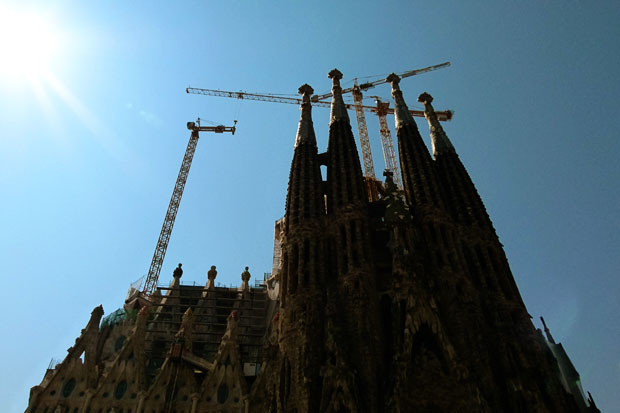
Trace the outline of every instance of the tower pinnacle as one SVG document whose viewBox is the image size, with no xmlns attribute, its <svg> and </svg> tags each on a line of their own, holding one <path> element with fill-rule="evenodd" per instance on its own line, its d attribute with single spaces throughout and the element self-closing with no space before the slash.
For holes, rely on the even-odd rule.
<svg viewBox="0 0 620 413">
<path fill-rule="evenodd" d="M 404 123 L 414 123 L 413 117 L 409 111 L 407 106 L 403 98 L 402 93 L 399 87 L 400 77 L 394 73 L 392 73 L 385 79 L 391 83 L 392 90 L 392 94 L 394 99 L 394 108 L 396 128 L 402 127 Z"/>
<path fill-rule="evenodd" d="M 418 98 L 418 102 L 424 104 L 425 108 L 425 116 L 429 124 L 431 140 L 433 151 L 433 156 L 436 157 L 441 154 L 448 153 L 455 153 L 455 150 L 449 139 L 443 129 L 431 104 L 433 100 L 432 96 L 426 92 L 423 92 Z"/>
<path fill-rule="evenodd" d="M 332 69 L 328 74 L 328 78 L 332 79 L 332 100 L 330 120 L 330 125 L 334 122 L 338 120 L 349 120 L 348 113 L 343 101 L 342 94 L 342 89 L 340 85 L 340 80 L 343 76 L 341 72 L 337 69 Z"/>
<path fill-rule="evenodd" d="M 332 79 L 334 87 L 335 86 L 341 87 L 340 86 L 340 82 L 338 82 L 342 79 L 343 75 L 337 68 L 333 68 L 328 74 L 328 79 Z"/>
<path fill-rule="evenodd" d="M 400 77 L 393 73 L 385 79 L 391 83 L 394 102 L 395 124 L 398 141 L 400 163 L 406 196 L 411 206 L 418 207 L 424 205 L 431 205 L 435 207 L 442 207 L 442 203 L 439 185 L 436 178 L 436 173 L 432 164 L 432 160 L 427 148 L 420 135 L 417 125 L 408 109 L 399 86 Z"/>
<path fill-rule="evenodd" d="M 311 108 L 310 97 L 314 91 L 312 87 L 307 84 L 304 84 L 298 88 L 298 93 L 302 95 L 301 113 L 296 140 L 295 147 L 302 143 L 310 143 L 316 146 L 316 139 L 315 141 L 311 113 Z"/>
<path fill-rule="evenodd" d="M 323 196 L 320 188 L 321 182 L 320 167 L 317 152 L 317 145 L 312 121 L 310 97 L 314 90 L 309 85 L 305 84 L 299 88 L 299 93 L 302 94 L 301 114 L 295 144 L 294 157 L 291 165 L 286 208 L 286 230 L 306 219 L 313 218 L 324 214 L 324 205 Z"/>
<path fill-rule="evenodd" d="M 309 85 L 308 84 L 304 84 L 298 88 L 298 93 L 302 95 L 302 97 L 303 103 L 307 103 L 310 102 L 310 96 L 314 93 L 314 89 Z"/>
<path fill-rule="evenodd" d="M 334 68 L 327 76 L 333 81 L 332 90 L 331 115 L 329 125 L 327 173 L 327 208 L 329 214 L 346 205 L 366 202 L 367 196 L 359 158 L 347 111 L 342 96 L 342 90 L 339 83 L 343 73 Z"/>
</svg>

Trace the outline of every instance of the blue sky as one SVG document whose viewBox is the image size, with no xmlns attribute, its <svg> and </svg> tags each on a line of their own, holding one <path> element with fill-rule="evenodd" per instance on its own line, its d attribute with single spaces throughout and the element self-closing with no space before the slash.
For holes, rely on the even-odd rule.
<svg viewBox="0 0 620 413">
<path fill-rule="evenodd" d="M 238 119 L 236 135 L 202 133 L 159 281 L 167 283 L 177 262 L 184 263 L 183 282 L 205 283 L 208 267 L 218 265 L 218 282 L 239 284 L 244 265 L 258 278 L 271 269 L 274 221 L 283 215 L 287 181 L 299 112 L 293 105 L 235 100 L 185 94 L 186 86 L 225 90 L 293 94 L 302 83 L 310 83 L 318 94 L 331 90 L 327 74 L 334 66 L 343 72 L 345 87 L 356 77 L 387 74 L 452 61 L 452 67 L 403 80 L 401 87 L 410 108 L 420 108 L 415 99 L 423 90 L 433 94 L 435 108 L 455 110 L 454 120 L 443 125 L 474 180 L 504 245 L 518 286 L 535 324 L 543 314 L 556 339 L 562 342 L 602 411 L 620 410 L 619 295 L 620 166 L 618 99 L 620 95 L 620 4 L 616 2 L 555 1 L 533 2 L 483 1 L 222 2 L 2 1 L 0 15 L 21 24 L 0 32 L 0 181 L 4 199 L 0 207 L 0 257 L 3 288 L 0 297 L 0 323 L 6 331 L 0 347 L 4 374 L 0 375 L 0 403 L 11 413 L 25 410 L 30 387 L 39 383 L 51 358 L 63 358 L 96 305 L 102 304 L 108 314 L 122 305 L 129 284 L 147 272 L 189 135 L 185 123 L 198 118 L 227 125 Z M 326 150 L 328 109 L 314 108 L 313 115 L 320 150 Z M 377 119 L 367 117 L 376 171 L 383 169 Z M 389 98 L 389 86 L 383 85 L 367 94 Z M 428 141 L 426 122 L 418 121 L 421 130 Z"/>
</svg>

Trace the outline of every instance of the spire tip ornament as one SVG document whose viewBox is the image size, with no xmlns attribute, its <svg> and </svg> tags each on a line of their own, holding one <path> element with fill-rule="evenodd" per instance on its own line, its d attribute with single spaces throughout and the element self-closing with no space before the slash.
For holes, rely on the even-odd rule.
<svg viewBox="0 0 620 413">
<path fill-rule="evenodd" d="M 418 100 L 419 103 L 426 104 L 431 104 L 433 100 L 433 97 L 429 94 L 427 92 L 423 92 L 423 93 L 419 95 Z"/>
<path fill-rule="evenodd" d="M 338 80 L 342 79 L 343 75 L 337 68 L 333 68 L 328 74 L 328 78 L 333 79 L 335 79 L 334 78 Z"/>
<path fill-rule="evenodd" d="M 397 74 L 393 73 L 391 73 L 386 79 L 386 81 L 390 82 L 393 90 L 400 90 L 399 87 L 400 78 Z"/>
<path fill-rule="evenodd" d="M 450 153 L 456 153 L 454 147 L 440 124 L 436 113 L 432 105 L 433 98 L 429 93 L 425 92 L 418 96 L 418 101 L 424 105 L 424 109 L 425 117 L 429 124 L 431 138 L 431 142 L 433 150 L 433 156 L 436 157 L 443 154 Z"/>
<path fill-rule="evenodd" d="M 309 85 L 307 83 L 305 84 L 304 84 L 298 88 L 298 92 L 301 96 L 302 94 L 303 102 L 305 103 L 310 101 L 310 96 L 314 93 L 314 89 Z"/>
<path fill-rule="evenodd" d="M 395 120 L 396 128 L 400 128 L 407 123 L 411 124 L 415 124 L 412 116 L 403 98 L 402 93 L 399 87 L 400 77 L 396 74 L 392 72 L 385 80 L 391 83 L 392 91 L 392 95 L 394 99 L 394 106 Z"/>
<path fill-rule="evenodd" d="M 343 77 L 343 74 L 337 68 L 333 68 L 328 74 L 328 78 L 333 80 L 333 86 L 340 86 L 340 81 Z"/>
<path fill-rule="evenodd" d="M 343 75 L 338 69 L 334 68 L 328 74 L 328 78 L 332 79 L 332 99 L 330 119 L 330 124 L 339 120 L 345 120 L 347 123 L 349 120 L 347 110 L 342 97 L 342 89 L 340 85 L 340 79 L 342 79 Z"/>
<path fill-rule="evenodd" d="M 309 143 L 316 146 L 316 142 L 312 122 L 311 111 L 312 107 L 311 102 L 311 97 L 314 92 L 314 89 L 306 83 L 298 88 L 298 93 L 302 95 L 302 102 L 300 106 L 301 114 L 295 143 L 295 147 L 302 143 Z"/>
</svg>

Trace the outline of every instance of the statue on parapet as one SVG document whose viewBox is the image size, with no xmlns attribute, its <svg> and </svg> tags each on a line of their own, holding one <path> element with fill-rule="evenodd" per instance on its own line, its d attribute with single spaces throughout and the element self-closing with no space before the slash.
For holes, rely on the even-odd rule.
<svg viewBox="0 0 620 413">
<path fill-rule="evenodd" d="M 248 266 L 246 266 L 244 271 L 242 272 L 241 276 L 242 280 L 241 291 L 249 291 L 249 281 L 251 277 Z"/>
<path fill-rule="evenodd" d="M 249 271 L 249 267 L 247 265 L 241 275 L 242 281 L 247 282 L 249 282 L 251 275 Z"/>
<path fill-rule="evenodd" d="M 181 278 L 183 271 L 181 267 L 182 267 L 182 263 L 179 263 L 177 267 L 173 272 L 173 277 L 176 278 Z"/>
<path fill-rule="evenodd" d="M 215 264 L 214 266 L 213 264 L 207 274 L 208 278 L 207 287 L 206 285 L 207 290 L 211 290 L 215 288 L 215 280 L 217 276 L 217 272 Z"/>
</svg>

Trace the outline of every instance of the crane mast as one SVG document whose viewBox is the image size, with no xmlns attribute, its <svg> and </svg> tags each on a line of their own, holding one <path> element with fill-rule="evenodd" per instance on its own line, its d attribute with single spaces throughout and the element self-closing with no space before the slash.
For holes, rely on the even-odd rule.
<svg viewBox="0 0 620 413">
<path fill-rule="evenodd" d="M 208 131 L 218 133 L 230 132 L 234 135 L 236 127 L 216 126 L 200 126 L 200 118 L 196 123 L 188 121 L 187 126 L 191 132 L 189 140 L 180 169 L 163 223 L 144 286 L 141 293 L 145 296 L 150 296 L 155 291 L 174 224 L 187 179 L 199 138 L 199 132 L 204 131 Z"/>
<path fill-rule="evenodd" d="M 362 154 L 364 167 L 364 177 L 375 179 L 375 174 L 367 128 L 365 118 L 362 102 L 362 94 L 360 89 L 357 84 L 357 80 L 355 80 L 352 91 L 356 116 L 357 120 Z"/>
<path fill-rule="evenodd" d="M 396 185 L 401 189 L 403 188 L 401 178 L 400 169 L 396 159 L 396 154 L 388 125 L 386 117 L 389 107 L 389 102 L 383 102 L 376 96 L 375 96 L 377 107 L 377 113 L 380 125 L 380 131 L 382 146 L 386 168 L 393 173 L 393 179 Z"/>
</svg>

